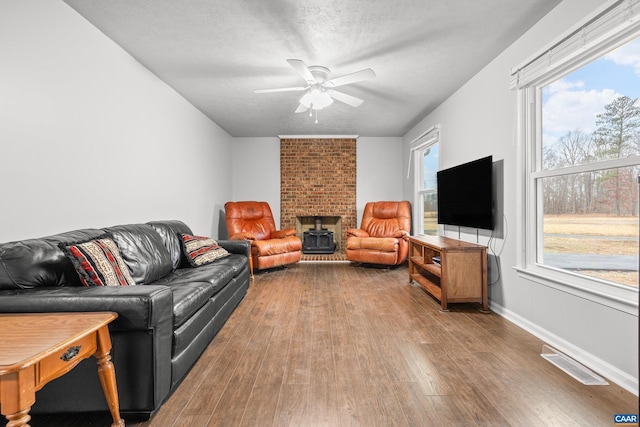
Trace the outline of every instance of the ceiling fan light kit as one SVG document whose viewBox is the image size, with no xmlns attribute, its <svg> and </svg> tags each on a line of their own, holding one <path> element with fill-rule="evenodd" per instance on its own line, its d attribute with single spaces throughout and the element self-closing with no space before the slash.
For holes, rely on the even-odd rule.
<svg viewBox="0 0 640 427">
<path fill-rule="evenodd" d="M 372 79 L 376 77 L 375 72 L 369 68 L 329 80 L 327 80 L 330 71 L 327 67 L 321 66 L 306 66 L 303 61 L 295 59 L 286 60 L 294 70 L 306 81 L 307 85 L 303 87 L 295 87 L 255 90 L 254 93 L 265 93 L 295 91 L 307 91 L 299 101 L 299 105 L 295 112 L 296 114 L 310 110 L 310 116 L 315 110 L 317 124 L 317 110 L 325 108 L 332 104 L 334 99 L 353 107 L 357 107 L 363 103 L 363 100 L 347 94 L 333 90 L 332 88 L 358 82 Z"/>
<path fill-rule="evenodd" d="M 333 100 L 329 94 L 323 89 L 314 87 L 311 91 L 307 92 L 300 100 L 300 104 L 307 108 L 311 108 L 315 110 L 322 109 L 332 104 Z"/>
</svg>

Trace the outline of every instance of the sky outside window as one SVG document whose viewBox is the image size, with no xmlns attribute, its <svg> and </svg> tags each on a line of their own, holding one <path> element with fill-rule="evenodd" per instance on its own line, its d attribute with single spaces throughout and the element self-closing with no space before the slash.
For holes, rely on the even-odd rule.
<svg viewBox="0 0 640 427">
<path fill-rule="evenodd" d="M 592 133 L 596 128 L 596 116 L 603 113 L 606 105 L 621 96 L 627 96 L 634 99 L 640 98 L 640 37 L 618 48 L 606 55 L 584 66 L 570 74 L 543 88 L 542 92 L 543 110 L 543 145 L 554 144 L 561 137 L 567 133 L 578 129 L 588 134 Z"/>
</svg>

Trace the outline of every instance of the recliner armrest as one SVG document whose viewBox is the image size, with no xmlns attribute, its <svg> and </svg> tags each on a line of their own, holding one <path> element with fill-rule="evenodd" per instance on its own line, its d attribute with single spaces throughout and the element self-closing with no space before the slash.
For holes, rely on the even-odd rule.
<svg viewBox="0 0 640 427">
<path fill-rule="evenodd" d="M 255 240 L 256 238 L 254 234 L 250 232 L 241 232 L 230 236 L 229 240 Z"/>
<path fill-rule="evenodd" d="M 293 228 L 286 228 L 288 229 L 277 230 L 273 231 L 270 236 L 273 239 L 279 239 L 291 236 L 295 236 L 297 231 Z"/>
<path fill-rule="evenodd" d="M 352 228 L 347 230 L 347 236 L 360 237 L 370 237 L 369 233 L 365 231 L 366 230 Z"/>
<path fill-rule="evenodd" d="M 408 240 L 409 236 L 410 236 L 408 232 L 405 230 L 398 230 L 393 233 L 392 237 L 404 239 L 402 240 Z"/>
</svg>

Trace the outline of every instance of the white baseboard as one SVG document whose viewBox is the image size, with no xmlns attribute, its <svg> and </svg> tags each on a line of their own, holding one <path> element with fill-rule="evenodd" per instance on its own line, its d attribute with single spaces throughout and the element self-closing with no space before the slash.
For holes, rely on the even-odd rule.
<svg viewBox="0 0 640 427">
<path fill-rule="evenodd" d="M 526 319 L 495 303 L 490 303 L 490 309 L 497 314 L 532 334 L 546 343 L 566 354 L 580 363 L 628 391 L 638 396 L 639 384 L 638 378 L 634 377 L 599 358 L 533 323 Z"/>
</svg>

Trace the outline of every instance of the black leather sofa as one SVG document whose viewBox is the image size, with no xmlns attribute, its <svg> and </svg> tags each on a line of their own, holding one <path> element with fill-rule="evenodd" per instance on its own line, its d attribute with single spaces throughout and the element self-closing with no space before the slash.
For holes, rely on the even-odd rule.
<svg viewBox="0 0 640 427">
<path fill-rule="evenodd" d="M 231 254 L 212 263 L 194 268 L 188 264 L 182 249 L 179 233 L 193 234 L 183 222 L 173 220 L 116 226 L 103 229 L 83 229 L 47 237 L 0 244 L 0 312 L 7 313 L 94 311 L 114 311 L 120 315 L 109 327 L 112 341 L 112 359 L 115 366 L 121 413 L 125 418 L 148 419 L 176 388 L 245 295 L 250 281 L 249 261 L 250 247 L 247 241 L 218 241 Z M 37 393 L 32 413 L 88 412 L 108 411 L 98 378 L 96 360 L 91 358 L 82 362 L 72 371 L 47 385 Z M 137 286 L 83 286 L 72 264 L 59 247 L 59 243 L 70 244 L 93 239 L 106 233 L 116 242 Z"/>
</svg>

